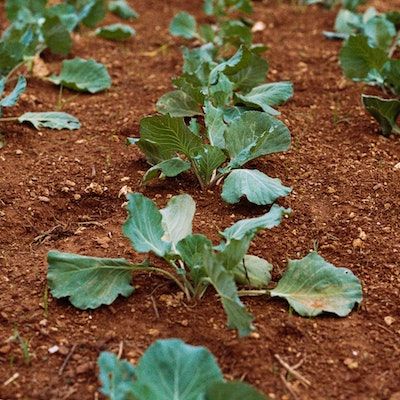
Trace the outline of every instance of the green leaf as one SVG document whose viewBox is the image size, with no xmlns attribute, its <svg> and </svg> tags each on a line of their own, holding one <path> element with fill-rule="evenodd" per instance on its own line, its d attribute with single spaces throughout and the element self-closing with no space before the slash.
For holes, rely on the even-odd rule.
<svg viewBox="0 0 400 400">
<path fill-rule="evenodd" d="M 235 168 L 241 166 L 247 162 L 258 157 L 278 152 L 285 151 L 289 148 L 291 139 L 289 130 L 282 122 L 262 112 L 250 111 L 242 114 L 241 117 L 233 121 L 228 127 L 225 134 L 226 147 L 231 158 L 230 167 Z"/>
<path fill-rule="evenodd" d="M 71 115 L 63 112 L 27 112 L 20 116 L 17 120 L 21 123 L 27 122 L 32 124 L 36 129 L 45 128 L 55 129 L 60 130 L 64 129 L 73 130 L 79 129 L 81 126 L 79 120 Z"/>
<path fill-rule="evenodd" d="M 228 240 L 234 239 L 241 240 L 249 232 L 256 232 L 262 229 L 271 229 L 277 226 L 281 223 L 283 217 L 291 213 L 291 209 L 286 209 L 275 204 L 271 208 L 269 212 L 259 217 L 241 220 L 237 222 L 230 227 L 225 230 L 220 234 Z"/>
<path fill-rule="evenodd" d="M 397 119 L 400 113 L 400 100 L 395 99 L 391 100 L 384 99 L 376 96 L 372 96 L 362 95 L 362 101 L 364 106 L 369 113 L 377 120 L 380 125 L 383 134 L 387 136 L 392 133 L 400 134 L 400 128 L 397 123 Z"/>
<path fill-rule="evenodd" d="M 102 352 L 98 358 L 99 378 L 102 384 L 101 392 L 111 400 L 124 400 L 133 399 L 133 384 L 135 376 L 135 369 L 127 360 L 119 360 L 115 354 L 108 352 Z"/>
<path fill-rule="evenodd" d="M 63 61 L 60 76 L 51 76 L 50 81 L 54 83 L 77 91 L 81 91 L 95 93 L 108 89 L 111 85 L 111 79 L 105 66 L 104 65 L 93 60 L 86 60 L 79 58 L 74 58 L 76 59 Z"/>
<path fill-rule="evenodd" d="M 93 28 L 100 22 L 105 18 L 106 12 L 106 7 L 105 0 L 89 0 L 87 5 L 87 9 L 85 18 L 83 20 L 84 25 L 90 28 Z"/>
<path fill-rule="evenodd" d="M 52 17 L 56 16 L 59 17 L 62 24 L 69 31 L 67 32 L 72 32 L 80 22 L 79 17 L 77 14 L 75 7 L 69 4 L 61 3 L 63 4 L 57 4 L 46 9 L 46 18 Z"/>
<path fill-rule="evenodd" d="M 170 158 L 177 153 L 181 153 L 189 157 L 197 149 L 202 146 L 201 138 L 192 132 L 186 125 L 183 118 L 174 118 L 167 115 L 161 116 L 154 116 L 143 118 L 140 124 L 140 130 L 141 138 L 137 144 L 150 160 L 157 159 L 160 161 Z"/>
<path fill-rule="evenodd" d="M 145 184 L 154 179 L 160 176 L 174 177 L 185 171 L 189 170 L 191 167 L 191 163 L 178 157 L 175 157 L 168 160 L 159 163 L 149 169 L 146 173 L 143 178 L 143 183 Z"/>
<path fill-rule="evenodd" d="M 186 39 L 192 39 L 197 37 L 197 24 L 195 18 L 191 15 L 186 12 L 179 12 L 173 19 L 170 25 L 170 33 L 174 36 L 182 37 Z"/>
<path fill-rule="evenodd" d="M 198 170 L 199 175 L 204 183 L 207 184 L 211 181 L 215 170 L 222 165 L 226 161 L 226 157 L 223 151 L 217 147 L 209 145 L 203 145 L 203 147 L 193 152 L 192 158 Z"/>
<path fill-rule="evenodd" d="M 229 43 L 235 46 L 239 46 L 242 44 L 251 45 L 253 38 L 251 27 L 239 20 L 229 20 L 221 23 L 220 28 L 220 34 L 224 43 L 226 44 Z"/>
<path fill-rule="evenodd" d="M 349 38 L 341 49 L 340 56 L 340 63 L 345 76 L 356 81 L 364 81 L 372 84 L 376 83 L 380 84 L 384 80 L 381 76 L 381 72 L 384 65 L 388 59 L 386 53 L 382 49 L 370 47 L 368 43 L 368 39 L 362 35 L 356 35 Z"/>
<path fill-rule="evenodd" d="M 253 255 L 245 255 L 244 259 L 238 263 L 238 264 L 233 270 L 234 276 L 236 281 L 240 284 L 248 286 L 259 289 L 267 287 L 271 279 L 271 272 L 273 267 L 270 263 L 263 259 Z"/>
<path fill-rule="evenodd" d="M 46 44 L 54 54 L 66 55 L 70 52 L 72 45 L 72 40 L 70 36 L 70 33 L 67 28 L 63 24 L 59 16 L 56 15 L 51 17 L 46 18 L 44 23 L 42 26 L 42 30 L 44 38 Z"/>
<path fill-rule="evenodd" d="M 41 15 L 44 13 L 47 1 L 48 0 L 7 0 L 5 6 L 7 17 L 10 21 L 15 22 L 18 18 L 20 11 L 26 9 L 33 15 Z"/>
<path fill-rule="evenodd" d="M 123 41 L 128 39 L 134 36 L 136 32 L 133 28 L 128 25 L 119 23 L 109 25 L 100 27 L 96 29 L 95 34 L 98 36 L 108 40 Z"/>
<path fill-rule="evenodd" d="M 0 108 L 3 107 L 11 107 L 15 105 L 26 88 L 26 81 L 25 77 L 21 75 L 18 79 L 16 86 L 14 88 L 11 93 L 1 99 L 0 100 Z M 1 96 L 4 90 L 5 79 L 0 81 L 0 95 Z"/>
<path fill-rule="evenodd" d="M 180 241 L 192 233 L 192 224 L 196 208 L 196 204 L 190 195 L 182 194 L 171 198 L 166 208 L 160 210 L 162 217 L 162 226 L 165 232 L 163 240 L 173 243 L 174 246 Z"/>
<path fill-rule="evenodd" d="M 238 169 L 231 172 L 225 180 L 223 185 L 222 196 L 223 200 L 231 204 L 239 203 L 241 196 L 246 196 L 249 201 L 255 204 L 260 205 L 273 204 L 277 198 L 287 196 L 291 191 L 291 189 L 282 185 L 280 179 L 276 178 L 271 178 L 258 170 Z"/>
<path fill-rule="evenodd" d="M 195 287 L 201 282 L 201 278 L 204 278 L 206 274 L 204 266 L 204 260 L 206 259 L 207 255 L 212 253 L 212 243 L 206 236 L 198 234 L 187 236 L 176 245 L 176 249 L 179 255 L 180 255 L 186 266 L 190 267 L 190 275 Z"/>
<path fill-rule="evenodd" d="M 232 99 L 233 95 L 234 84 L 230 81 L 226 75 L 220 72 L 215 76 L 215 78 L 212 83 L 208 88 L 208 96 L 214 105 L 218 107 L 223 107 L 228 104 L 230 104 Z"/>
<path fill-rule="evenodd" d="M 184 91 L 180 90 L 176 90 L 165 94 L 158 100 L 156 107 L 158 112 L 162 114 L 168 114 L 172 117 L 191 117 L 203 114 L 197 101 Z"/>
<path fill-rule="evenodd" d="M 124 19 L 137 19 L 139 16 L 137 12 L 131 7 L 127 4 L 125 0 L 112 0 L 114 1 L 110 1 L 108 7 L 109 11 Z"/>
<path fill-rule="evenodd" d="M 140 360 L 135 370 L 136 380 L 134 384 L 135 398 L 146 400 L 198 400 L 202 398 L 207 387 L 215 382 L 223 381 L 223 377 L 215 358 L 206 348 L 187 345 L 183 341 L 176 339 L 169 339 L 167 340 L 157 341 L 149 347 Z"/>
<path fill-rule="evenodd" d="M 336 17 L 335 24 L 335 31 L 339 33 L 344 33 L 348 38 L 348 35 L 356 33 L 361 29 L 362 25 L 362 19 L 360 15 L 349 10 L 345 9 L 340 9 Z"/>
<path fill-rule="evenodd" d="M 385 86 L 386 86 L 392 90 L 396 95 L 400 94 L 400 60 L 390 60 L 384 65 L 383 74 L 385 81 Z"/>
<path fill-rule="evenodd" d="M 70 302 L 76 307 L 80 309 L 94 309 L 104 304 L 109 305 L 120 295 L 127 297 L 133 293 L 134 289 L 130 284 L 132 277 L 132 271 L 134 266 L 124 259 L 111 259 L 81 256 L 74 254 L 52 251 L 48 253 L 48 273 L 47 275 L 48 285 L 54 298 L 58 298 L 69 297 Z"/>
<path fill-rule="evenodd" d="M 227 270 L 232 272 L 236 269 L 238 264 L 243 260 L 249 248 L 251 242 L 255 234 L 254 230 L 245 234 L 244 237 L 239 240 L 234 239 L 230 239 L 227 243 L 222 243 L 216 248 L 221 251 L 216 255 L 216 257 L 219 263 Z"/>
<path fill-rule="evenodd" d="M 206 100 L 204 107 L 205 120 L 205 124 L 207 129 L 207 135 L 211 145 L 224 149 L 225 147 L 225 141 L 224 134 L 226 129 L 226 125 L 224 121 L 224 111 L 220 108 L 214 107 L 212 103 Z"/>
<path fill-rule="evenodd" d="M 214 287 L 218 294 L 228 318 L 228 328 L 238 330 L 239 336 L 248 336 L 254 328 L 252 324 L 253 319 L 252 315 L 248 312 L 238 296 L 236 286 L 233 275 L 222 266 L 216 256 L 212 254 L 206 254 L 206 257 L 204 261 L 204 268 L 209 281 Z"/>
<path fill-rule="evenodd" d="M 127 208 L 128 214 L 128 218 L 123 226 L 123 234 L 131 241 L 132 245 L 137 252 L 145 253 L 150 251 L 161 257 L 170 252 L 171 244 L 162 240 L 165 232 L 162 226 L 162 215 L 153 201 L 139 193 L 127 194 L 128 203 Z"/>
<path fill-rule="evenodd" d="M 364 26 L 364 35 L 368 38 L 368 42 L 371 47 L 383 49 L 386 52 L 391 45 L 396 34 L 396 28 L 394 24 L 381 15 L 370 18 Z"/>
<path fill-rule="evenodd" d="M 348 315 L 351 311 L 356 303 L 360 303 L 362 299 L 362 288 L 359 280 L 353 274 L 350 270 L 343 268 L 337 268 L 325 260 L 314 251 L 301 260 L 289 261 L 288 268 L 275 289 L 271 291 L 271 296 L 285 298 L 294 309 L 298 313 L 303 316 L 315 316 L 324 312 L 330 312 L 342 317 Z"/>
<path fill-rule="evenodd" d="M 211 385 L 207 390 L 205 400 L 268 400 L 268 398 L 253 387 L 245 383 L 241 382 L 218 382 Z"/>
<path fill-rule="evenodd" d="M 277 82 L 275 83 L 270 83 L 261 85 L 254 88 L 250 92 L 245 95 L 240 94 L 236 94 L 236 97 L 247 106 L 252 107 L 259 107 L 265 112 L 271 115 L 277 115 L 281 114 L 270 106 L 281 105 L 293 96 L 293 86 L 291 82 Z"/>
</svg>

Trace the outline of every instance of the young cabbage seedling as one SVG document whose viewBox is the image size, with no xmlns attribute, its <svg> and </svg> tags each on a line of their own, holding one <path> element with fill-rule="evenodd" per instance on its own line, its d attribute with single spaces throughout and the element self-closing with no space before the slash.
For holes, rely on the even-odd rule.
<svg viewBox="0 0 400 400">
<path fill-rule="evenodd" d="M 275 228 L 290 211 L 274 204 L 269 212 L 259 217 L 239 221 L 220 233 L 223 240 L 216 246 L 205 235 L 192 233 L 192 222 L 195 212 L 195 203 L 189 195 L 180 195 L 172 198 L 166 208 L 159 210 L 154 202 L 138 193 L 128 195 L 128 218 L 123 227 L 123 231 L 137 253 L 153 253 L 165 267 L 153 266 L 147 260 L 138 265 L 123 259 L 105 259 L 51 251 L 48 255 L 48 285 L 53 296 L 57 298 L 68 297 L 73 305 L 81 309 L 96 308 L 104 304 L 110 304 L 120 295 L 127 297 L 135 290 L 131 285 L 132 273 L 157 273 L 174 282 L 186 296 L 187 300 L 201 299 L 209 287 L 213 287 L 218 294 L 228 319 L 228 327 L 236 329 L 241 337 L 247 335 L 253 330 L 252 317 L 240 299 L 239 295 L 268 295 L 286 298 L 294 309 L 302 315 L 313 316 L 327 310 L 342 316 L 347 315 L 356 303 L 361 301 L 361 286 L 357 278 L 348 270 L 336 268 L 314 253 L 299 261 L 290 262 L 288 271 L 273 291 L 268 290 L 272 266 L 264 259 L 247 254 L 251 241 L 259 230 Z M 246 286 L 245 290 L 238 291 L 237 284 Z"/>
</svg>

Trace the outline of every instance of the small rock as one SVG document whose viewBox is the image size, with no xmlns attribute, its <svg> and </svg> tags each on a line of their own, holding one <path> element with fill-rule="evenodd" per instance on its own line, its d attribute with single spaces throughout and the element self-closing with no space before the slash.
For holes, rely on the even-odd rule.
<svg viewBox="0 0 400 400">
<path fill-rule="evenodd" d="M 400 170 L 400 162 L 399 162 L 392 168 L 395 170 Z"/>
<path fill-rule="evenodd" d="M 327 191 L 329 194 L 333 194 L 336 193 L 336 189 L 333 188 L 333 187 L 329 187 L 328 186 Z"/>
<path fill-rule="evenodd" d="M 65 183 L 65 185 L 71 187 L 75 187 L 76 185 L 76 183 L 70 180 L 66 180 Z"/>
<path fill-rule="evenodd" d="M 52 354 L 57 353 L 59 350 L 59 346 L 55 345 L 51 347 L 48 350 L 49 353 Z"/>
<path fill-rule="evenodd" d="M 266 29 L 266 25 L 265 23 L 261 21 L 257 21 L 253 26 L 252 28 L 252 32 L 261 32 L 265 30 Z"/>
<path fill-rule="evenodd" d="M 385 319 L 384 320 L 386 324 L 386 325 L 390 326 L 395 322 L 395 318 L 394 318 L 391 316 L 387 316 L 383 318 Z"/>
<path fill-rule="evenodd" d="M 344 360 L 344 364 L 350 369 L 357 369 L 358 367 L 358 362 L 354 360 L 351 358 L 347 358 Z"/>
<path fill-rule="evenodd" d="M 158 329 L 152 328 L 150 329 L 149 329 L 148 333 L 152 336 L 157 336 L 161 333 L 160 332 Z"/>
<path fill-rule="evenodd" d="M 81 195 L 79 194 L 74 194 L 73 198 L 74 196 L 74 200 L 78 201 L 79 200 L 81 199 Z"/>
<path fill-rule="evenodd" d="M 44 196 L 38 196 L 39 201 L 47 203 L 51 202 L 50 201 L 50 199 L 48 197 Z"/>
<path fill-rule="evenodd" d="M 364 241 L 368 238 L 367 237 L 366 233 L 362 230 L 360 228 L 359 238 Z"/>
<path fill-rule="evenodd" d="M 260 334 L 257 332 L 252 332 L 250 335 L 251 338 L 258 339 L 260 338 Z"/>
<path fill-rule="evenodd" d="M 68 356 L 69 350 L 66 346 L 61 345 L 60 347 L 59 345 L 59 353 L 66 356 L 67 354 Z"/>
<path fill-rule="evenodd" d="M 364 243 L 360 238 L 356 238 L 358 239 L 353 240 L 353 247 L 356 248 L 362 248 L 364 244 Z"/>
<path fill-rule="evenodd" d="M 395 392 L 397 393 L 392 394 L 389 400 L 400 400 L 400 392 Z"/>
<path fill-rule="evenodd" d="M 22 155 L 23 153 L 23 151 L 19 149 L 18 150 L 17 149 L 15 153 L 17 154 L 15 155 Z"/>
</svg>

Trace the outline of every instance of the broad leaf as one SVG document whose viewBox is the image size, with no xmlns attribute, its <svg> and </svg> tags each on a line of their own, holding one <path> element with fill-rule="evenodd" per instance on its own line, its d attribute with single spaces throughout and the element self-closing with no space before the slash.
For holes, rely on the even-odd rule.
<svg viewBox="0 0 400 400">
<path fill-rule="evenodd" d="M 191 163 L 178 157 L 175 157 L 168 160 L 160 162 L 160 163 L 155 165 L 149 169 L 146 173 L 143 178 L 143 183 L 145 184 L 161 175 L 161 177 L 165 176 L 166 177 L 174 177 L 185 171 L 189 170 L 191 167 Z"/>
<path fill-rule="evenodd" d="M 219 167 L 226 161 L 226 157 L 223 151 L 217 147 L 209 145 L 203 145 L 203 147 L 193 153 L 192 157 L 201 178 L 205 184 L 209 183 L 218 167 Z"/>
<path fill-rule="evenodd" d="M 380 15 L 370 19 L 368 21 L 364 26 L 364 34 L 368 39 L 368 41 L 371 47 L 384 49 L 382 50 L 386 51 L 391 45 L 396 34 L 396 29 L 395 25 L 384 17 L 385 16 Z"/>
<path fill-rule="evenodd" d="M 170 25 L 169 29 L 171 34 L 175 36 L 182 37 L 188 39 L 192 39 L 197 37 L 197 24 L 195 18 L 191 15 L 186 12 L 180 12 L 175 16 Z"/>
<path fill-rule="evenodd" d="M 241 240 L 249 232 L 256 232 L 262 229 L 271 229 L 277 226 L 281 223 L 283 217 L 291 213 L 291 209 L 286 209 L 275 204 L 271 208 L 269 212 L 259 217 L 241 220 L 237 222 L 230 227 L 223 231 L 221 234 L 224 238 L 228 240 L 232 239 Z"/>
<path fill-rule="evenodd" d="M 53 83 L 78 91 L 82 91 L 86 92 L 95 93 L 108 89 L 111 85 L 111 79 L 105 66 L 93 60 L 86 60 L 79 58 L 74 58 L 76 59 L 63 61 L 60 75 L 49 78 Z"/>
<path fill-rule="evenodd" d="M 360 303 L 362 299 L 362 288 L 359 280 L 353 274 L 350 270 L 343 268 L 337 268 L 325 260 L 314 251 L 301 260 L 289 261 L 288 268 L 275 289 L 271 291 L 271 296 L 285 298 L 294 309 L 298 313 L 303 316 L 315 316 L 325 312 L 330 312 L 342 316 L 348 315 L 351 311 L 356 303 Z"/>
<path fill-rule="evenodd" d="M 250 111 L 242 114 L 241 118 L 235 119 L 228 127 L 225 134 L 226 147 L 231 158 L 230 167 L 235 168 L 239 167 L 251 160 L 261 156 L 283 151 L 285 151 L 289 148 L 291 139 L 289 130 L 282 122 L 262 112 Z"/>
<path fill-rule="evenodd" d="M 108 352 L 102 352 L 98 358 L 99 378 L 102 384 L 101 392 L 111 400 L 126 400 L 133 397 L 133 386 L 135 375 L 135 368 L 127 360 L 119 360 L 115 354 Z"/>
<path fill-rule="evenodd" d="M 106 14 L 106 7 L 105 0 L 87 0 L 86 3 L 85 17 L 82 22 L 89 28 L 94 28 L 99 22 L 103 20 Z"/>
<path fill-rule="evenodd" d="M 45 128 L 55 129 L 59 130 L 63 129 L 74 130 L 79 129 L 81 125 L 78 119 L 69 114 L 62 112 L 27 112 L 20 116 L 17 120 L 21 123 L 27 122 L 32 124 L 36 129 Z"/>
<path fill-rule="evenodd" d="M 70 302 L 76 307 L 80 309 L 94 309 L 102 305 L 109 305 L 120 295 L 127 297 L 133 293 L 134 289 L 130 284 L 132 277 L 132 271 L 134 266 L 124 259 L 111 259 L 81 256 L 74 254 L 52 251 L 48 253 L 48 273 L 47 275 L 48 285 L 54 298 L 58 298 L 69 297 Z"/>
<path fill-rule="evenodd" d="M 244 95 L 240 94 L 235 95 L 237 98 L 246 105 L 252 107 L 259 107 L 265 112 L 271 115 L 277 115 L 281 114 L 270 106 L 281 105 L 293 96 L 293 86 L 291 82 L 278 82 L 276 83 L 270 83 L 261 85 L 254 88 L 248 93 Z"/>
<path fill-rule="evenodd" d="M 18 79 L 16 86 L 14 88 L 11 93 L 1 99 L 0 100 L 0 108 L 3 107 L 11 107 L 15 105 L 26 88 L 26 81 L 25 77 L 21 75 Z M 6 80 L 1 80 L 0 85 L 0 97 L 2 94 L 4 89 L 5 81 Z"/>
<path fill-rule="evenodd" d="M 253 288 L 262 288 L 267 287 L 271 279 L 271 272 L 273 267 L 270 263 L 263 259 L 253 255 L 246 255 L 243 260 L 240 261 L 233 271 L 236 282 L 243 285 L 249 286 Z"/>
<path fill-rule="evenodd" d="M 340 63 L 346 77 L 356 81 L 365 81 L 373 84 L 376 83 L 380 84 L 384 80 L 381 76 L 382 69 L 388 58 L 386 54 L 382 49 L 370 47 L 368 43 L 368 39 L 362 35 L 357 35 L 355 36 L 351 36 L 344 45 L 340 53 Z"/>
<path fill-rule="evenodd" d="M 137 252 L 145 253 L 150 251 L 161 257 L 162 257 L 170 251 L 171 245 L 163 240 L 162 239 L 165 233 L 165 232 L 162 226 L 162 215 L 154 203 L 154 202 L 139 193 L 127 194 L 128 203 L 127 208 L 128 214 L 128 218 L 123 226 L 123 232 L 126 237 L 130 239 L 132 245 Z"/>
<path fill-rule="evenodd" d="M 400 100 L 395 99 L 391 100 L 385 99 L 379 97 L 373 96 L 362 95 L 362 101 L 364 106 L 369 113 L 377 120 L 380 125 L 383 134 L 387 136 L 392 133 L 400 134 L 400 128 L 397 123 L 397 119 L 400 114 Z"/>
<path fill-rule="evenodd" d="M 100 27 L 96 29 L 95 34 L 98 36 L 108 40 L 123 41 L 128 39 L 134 36 L 136 32 L 133 28 L 128 25 L 119 23 L 109 25 Z"/>
<path fill-rule="evenodd" d="M 114 1 L 110 1 L 108 7 L 109 11 L 124 19 L 135 19 L 139 17 L 138 13 L 131 7 L 127 4 L 125 0 L 112 0 Z"/>
<path fill-rule="evenodd" d="M 225 180 L 224 183 L 222 193 L 222 198 L 228 203 L 233 204 L 239 202 L 242 196 L 246 196 L 249 201 L 258 205 L 273 204 L 277 198 L 287 196 L 291 191 L 291 189 L 282 185 L 280 179 L 276 178 L 271 178 L 258 170 L 238 169 L 231 172 Z"/>
<path fill-rule="evenodd" d="M 223 380 L 222 374 L 214 357 L 206 348 L 187 345 L 183 341 L 176 339 L 169 339 L 167 340 L 157 341 L 147 349 L 140 360 L 135 370 L 136 379 L 134 383 L 134 387 L 135 397 L 139 399 L 154 400 L 198 400 L 202 398 L 207 387 L 215 382 L 219 382 Z"/>
<path fill-rule="evenodd" d="M 192 224 L 196 208 L 196 204 L 190 195 L 182 194 L 171 198 L 166 208 L 160 210 L 162 217 L 162 226 L 165 232 L 163 239 L 168 242 L 172 242 L 174 246 L 181 240 L 192 234 Z"/>
<path fill-rule="evenodd" d="M 230 329 L 237 329 L 240 337 L 249 335 L 254 328 L 252 324 L 253 319 L 252 315 L 248 312 L 238 296 L 235 281 L 232 273 L 227 271 L 220 263 L 215 255 L 207 253 L 204 262 L 204 268 L 209 281 L 214 287 L 218 294 L 228 318 L 228 322 L 227 324 Z"/>
<path fill-rule="evenodd" d="M 250 244 L 255 234 L 254 230 L 245 234 L 244 237 L 239 240 L 234 239 L 230 239 L 227 243 L 222 243 L 216 248 L 221 251 L 215 255 L 218 261 L 226 270 L 234 272 L 240 262 L 242 262 L 245 256 L 248 251 Z"/>
<path fill-rule="evenodd" d="M 46 44 L 54 54 L 66 55 L 70 52 L 72 45 L 72 40 L 70 36 L 70 33 L 66 26 L 64 26 L 59 16 L 55 15 L 54 16 L 46 18 L 44 23 L 42 27 L 43 36 Z"/>
<path fill-rule="evenodd" d="M 167 115 L 162 116 L 154 116 L 143 118 L 140 124 L 140 129 L 141 139 L 137 144 L 150 159 L 158 159 L 159 161 L 171 158 L 175 153 L 181 153 L 189 157 L 197 149 L 202 146 L 201 138 L 192 132 L 186 125 L 183 118 L 174 118 Z"/>
<path fill-rule="evenodd" d="M 241 382 L 218 382 L 211 385 L 208 389 L 206 393 L 205 400 L 268 400 L 268 398 L 260 392 L 253 387 L 245 383 Z"/>
<path fill-rule="evenodd" d="M 203 114 L 197 101 L 184 91 L 180 90 L 176 90 L 171 92 L 164 94 L 158 101 L 156 106 L 158 111 L 162 114 L 168 114 L 172 117 L 191 117 Z"/>
</svg>

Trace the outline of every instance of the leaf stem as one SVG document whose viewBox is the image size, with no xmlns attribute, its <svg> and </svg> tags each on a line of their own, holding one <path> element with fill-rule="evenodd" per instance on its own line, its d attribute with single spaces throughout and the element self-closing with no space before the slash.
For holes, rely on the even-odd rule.
<svg viewBox="0 0 400 400">
<path fill-rule="evenodd" d="M 238 296 L 258 296 L 269 295 L 270 291 L 268 290 L 263 290 L 259 289 L 261 290 L 238 290 Z"/>
<path fill-rule="evenodd" d="M 18 121 L 19 117 L 3 117 L 5 118 L 0 118 L 0 122 L 5 122 Z"/>
<path fill-rule="evenodd" d="M 205 184 L 202 179 L 200 175 L 197 167 L 194 161 L 195 160 L 190 159 L 192 166 L 193 170 L 198 181 L 200 185 L 202 191 L 206 190 L 205 189 Z"/>
<path fill-rule="evenodd" d="M 191 296 L 188 290 L 182 283 L 182 282 L 169 272 L 157 267 L 145 266 L 146 267 L 136 265 L 132 265 L 134 271 L 139 272 L 153 272 L 166 277 L 174 282 L 186 296 L 189 301 L 191 300 Z"/>
</svg>

